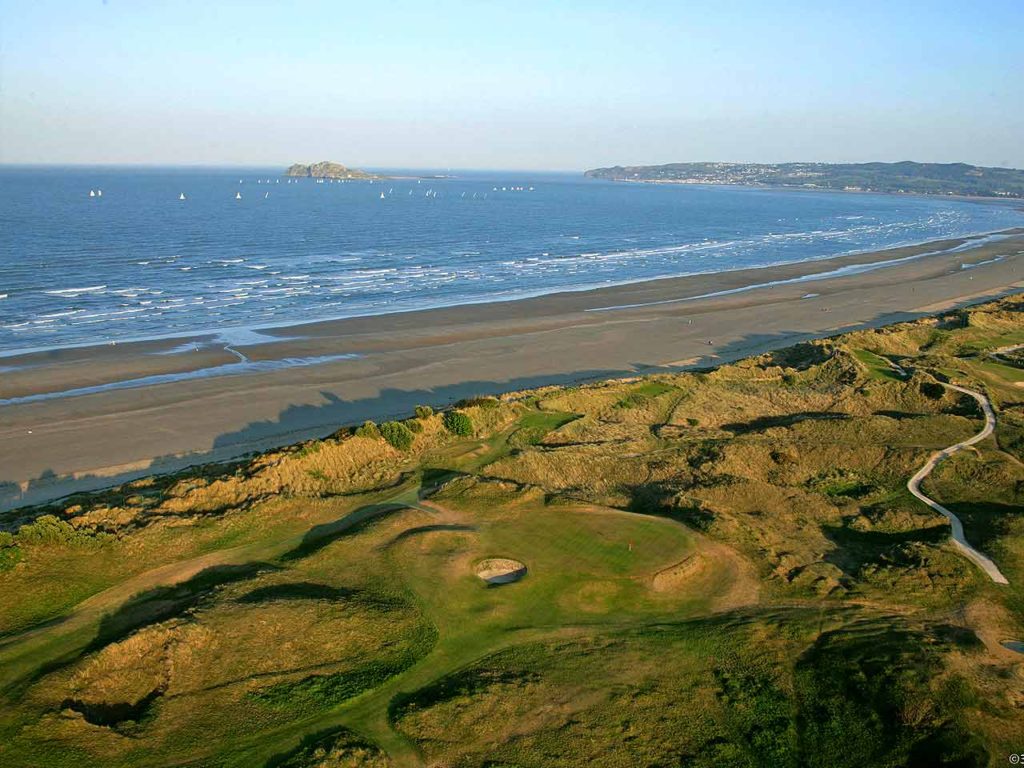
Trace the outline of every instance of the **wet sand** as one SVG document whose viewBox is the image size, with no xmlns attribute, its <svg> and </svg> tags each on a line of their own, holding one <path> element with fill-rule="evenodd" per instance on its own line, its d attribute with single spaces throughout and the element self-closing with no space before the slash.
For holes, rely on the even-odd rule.
<svg viewBox="0 0 1024 768">
<path fill-rule="evenodd" d="M 662 280 L 519 300 L 314 323 L 260 331 L 262 335 L 218 340 L 215 334 L 43 352 L 0 358 L 0 509 L 38 502 L 157 471 L 171 471 L 195 463 L 220 460 L 331 432 L 347 423 L 404 416 L 418 403 L 441 406 L 463 397 L 678 367 L 705 366 L 860 327 L 878 326 L 1017 291 L 1024 287 L 1024 232 L 1015 229 L 1008 238 L 979 245 L 953 240 L 814 262 Z M 831 270 L 896 261 L 861 273 L 827 275 Z M 812 273 L 826 277 L 804 282 L 789 282 Z M 70 397 L 61 394 L 84 387 L 88 393 Z"/>
</svg>

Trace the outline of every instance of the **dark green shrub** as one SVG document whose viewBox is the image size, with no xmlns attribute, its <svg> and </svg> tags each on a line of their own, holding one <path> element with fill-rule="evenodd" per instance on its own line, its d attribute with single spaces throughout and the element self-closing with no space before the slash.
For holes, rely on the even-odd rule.
<svg viewBox="0 0 1024 768">
<path fill-rule="evenodd" d="M 414 439 L 413 433 L 405 424 L 393 421 L 383 423 L 380 427 L 380 433 L 383 438 L 395 448 L 401 451 L 406 451 L 412 446 Z"/>
<path fill-rule="evenodd" d="M 115 539 L 112 534 L 80 529 L 53 515 L 43 515 L 31 523 L 21 526 L 13 538 L 4 537 L 0 544 L 0 548 L 7 551 L 7 558 L 20 558 L 20 547 L 37 545 L 48 546 L 86 546 L 100 545 Z"/>
<path fill-rule="evenodd" d="M 451 433 L 458 436 L 468 436 L 473 434 L 473 427 L 472 422 L 468 415 L 460 411 L 455 410 L 445 412 L 443 419 L 444 427 Z"/>
<path fill-rule="evenodd" d="M 18 530 L 17 539 L 20 544 L 64 544 L 75 543 L 85 536 L 68 523 L 52 515 L 43 515 L 30 524 L 24 525 Z"/>
<path fill-rule="evenodd" d="M 456 408 L 478 407 L 487 410 L 495 409 L 499 406 L 500 402 L 497 398 L 491 397 L 475 397 L 460 400 L 454 404 Z"/>
<path fill-rule="evenodd" d="M 373 421 L 368 420 L 355 430 L 355 436 L 369 438 L 378 438 L 381 436 L 378 427 Z"/>
<path fill-rule="evenodd" d="M 428 419 L 434 414 L 433 410 L 430 406 L 424 405 L 419 405 L 414 408 L 415 417 L 418 419 Z"/>
<path fill-rule="evenodd" d="M 411 432 L 416 433 L 421 433 L 423 430 L 423 425 L 416 419 L 408 419 L 402 422 Z"/>
</svg>

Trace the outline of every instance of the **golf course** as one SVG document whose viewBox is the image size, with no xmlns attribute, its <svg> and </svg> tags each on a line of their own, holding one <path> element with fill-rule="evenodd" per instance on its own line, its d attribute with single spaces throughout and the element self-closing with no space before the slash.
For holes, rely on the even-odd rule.
<svg viewBox="0 0 1024 768">
<path fill-rule="evenodd" d="M 1024 299 L 1010 298 L 873 330 L 854 331 L 721 366 L 471 398 L 439 412 L 423 406 L 403 420 L 341 429 L 328 437 L 222 464 L 204 465 L 0 516 L 0 766 L 174 766 L 538 768 L 542 766 L 1003 766 L 1024 728 L 1024 523 Z"/>
</svg>

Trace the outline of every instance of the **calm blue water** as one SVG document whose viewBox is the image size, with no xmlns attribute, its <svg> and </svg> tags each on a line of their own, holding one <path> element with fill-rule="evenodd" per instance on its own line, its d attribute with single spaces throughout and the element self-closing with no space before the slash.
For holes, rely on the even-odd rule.
<svg viewBox="0 0 1024 768">
<path fill-rule="evenodd" d="M 276 175 L 281 170 L 53 169 L 0 168 L 0 352 L 244 327 L 263 327 L 432 306 L 507 299 L 554 291 L 819 258 L 1020 225 L 1024 216 L 1008 207 L 918 198 L 705 187 L 612 184 L 569 175 L 474 173 L 457 178 L 321 184 L 307 179 L 290 184 Z"/>
</svg>

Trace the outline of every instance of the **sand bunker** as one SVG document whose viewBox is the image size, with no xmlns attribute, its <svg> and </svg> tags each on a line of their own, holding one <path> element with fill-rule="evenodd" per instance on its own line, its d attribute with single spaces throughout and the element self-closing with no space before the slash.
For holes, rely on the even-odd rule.
<svg viewBox="0 0 1024 768">
<path fill-rule="evenodd" d="M 476 575 L 489 584 L 505 584 L 520 580 L 527 574 L 527 567 L 522 563 L 515 560 L 503 558 L 490 558 L 480 562 L 476 567 Z"/>
<path fill-rule="evenodd" d="M 655 574 L 652 585 L 655 591 L 661 592 L 674 590 L 693 579 L 704 571 L 707 564 L 706 560 L 700 553 L 695 553 Z"/>
</svg>

